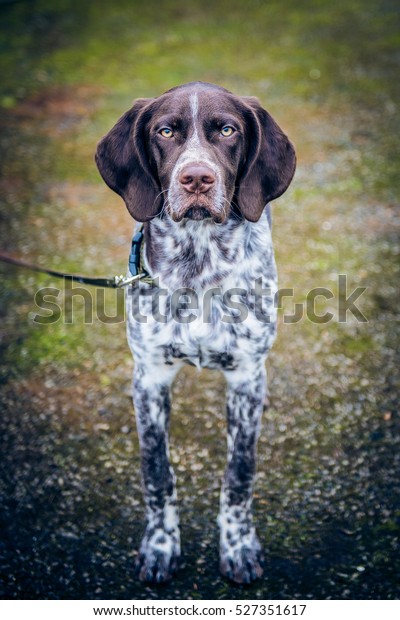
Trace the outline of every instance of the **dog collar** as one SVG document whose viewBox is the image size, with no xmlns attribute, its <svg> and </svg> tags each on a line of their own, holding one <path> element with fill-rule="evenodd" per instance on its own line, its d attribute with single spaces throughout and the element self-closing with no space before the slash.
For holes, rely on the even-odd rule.
<svg viewBox="0 0 400 620">
<path fill-rule="evenodd" d="M 133 283 L 140 279 L 143 282 L 154 285 L 154 281 L 148 273 L 144 266 L 144 239 L 143 226 L 141 226 L 135 233 L 133 237 L 128 263 L 128 268 L 131 275 L 135 280 L 131 283 Z"/>
</svg>

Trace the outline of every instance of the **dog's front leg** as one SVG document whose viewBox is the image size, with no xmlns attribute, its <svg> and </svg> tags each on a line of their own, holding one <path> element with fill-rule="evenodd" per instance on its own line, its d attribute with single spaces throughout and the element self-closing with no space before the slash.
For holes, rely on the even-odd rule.
<svg viewBox="0 0 400 620">
<path fill-rule="evenodd" d="M 141 544 L 136 564 L 138 575 L 141 581 L 162 583 L 170 579 L 176 567 L 180 552 L 180 540 L 179 523 L 176 502 L 175 475 L 169 462 L 168 433 L 170 406 L 170 386 L 177 370 L 173 367 L 148 367 L 136 363 L 134 375 L 134 404 L 140 445 L 142 476 L 146 509 L 147 526 Z"/>
<path fill-rule="evenodd" d="M 220 528 L 220 569 L 223 575 L 237 583 L 249 583 L 261 576 L 263 571 L 261 566 L 262 550 L 256 534 L 252 519 L 252 505 L 253 483 L 255 471 L 256 447 L 266 390 L 266 375 L 263 362 L 258 367 L 242 372 L 224 372 L 228 383 L 227 400 L 228 448 L 228 461 L 221 493 L 219 522 Z"/>
</svg>

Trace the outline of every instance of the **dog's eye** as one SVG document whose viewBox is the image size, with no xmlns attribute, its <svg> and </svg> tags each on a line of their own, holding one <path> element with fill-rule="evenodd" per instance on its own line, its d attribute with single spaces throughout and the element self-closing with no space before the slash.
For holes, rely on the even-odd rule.
<svg viewBox="0 0 400 620">
<path fill-rule="evenodd" d="M 220 132 L 223 137 L 230 137 L 235 131 L 233 127 L 229 126 L 226 126 L 222 128 L 221 132 Z"/>
<path fill-rule="evenodd" d="M 163 127 L 159 132 L 159 134 L 165 138 L 169 138 L 173 137 L 173 131 L 170 129 L 166 127 Z"/>
</svg>

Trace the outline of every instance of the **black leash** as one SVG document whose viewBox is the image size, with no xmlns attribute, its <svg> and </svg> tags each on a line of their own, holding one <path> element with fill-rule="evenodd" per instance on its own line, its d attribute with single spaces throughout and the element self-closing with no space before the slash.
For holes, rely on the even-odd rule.
<svg viewBox="0 0 400 620">
<path fill-rule="evenodd" d="M 143 243 L 144 235 L 141 229 L 133 236 L 131 251 L 129 258 L 129 266 L 130 276 L 125 276 L 121 275 L 110 278 L 104 277 L 93 277 L 67 273 L 55 270 L 44 268 L 1 252 L 0 253 L 0 261 L 34 271 L 76 282 L 89 285 L 108 288 L 120 288 L 130 284 L 133 284 L 140 280 L 142 280 L 148 283 L 152 283 L 152 280 L 143 266 Z"/>
</svg>

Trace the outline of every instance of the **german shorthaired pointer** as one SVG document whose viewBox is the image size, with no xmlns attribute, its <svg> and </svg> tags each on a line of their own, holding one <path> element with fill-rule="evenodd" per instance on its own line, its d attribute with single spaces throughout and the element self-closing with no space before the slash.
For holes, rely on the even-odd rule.
<svg viewBox="0 0 400 620">
<path fill-rule="evenodd" d="M 252 520 L 252 496 L 256 448 L 266 389 L 265 358 L 275 339 L 277 278 L 271 236 L 271 225 L 268 203 L 285 192 L 294 174 L 296 158 L 292 144 L 255 97 L 237 97 L 222 87 L 195 81 L 170 90 L 157 98 L 137 100 L 98 145 L 96 161 L 104 182 L 123 198 L 130 213 L 137 222 L 144 222 L 144 266 L 157 285 L 130 286 L 127 295 L 128 339 L 135 361 L 133 397 L 140 443 L 147 524 L 137 560 L 138 575 L 141 581 L 160 582 L 168 580 L 176 569 L 180 552 L 180 536 L 174 473 L 168 459 L 168 433 L 171 383 L 183 363 L 221 370 L 227 381 L 227 466 L 222 486 L 218 523 L 220 528 L 220 568 L 223 575 L 237 583 L 249 583 L 262 575 L 262 552 Z"/>
</svg>

